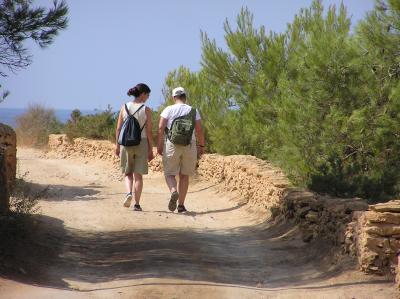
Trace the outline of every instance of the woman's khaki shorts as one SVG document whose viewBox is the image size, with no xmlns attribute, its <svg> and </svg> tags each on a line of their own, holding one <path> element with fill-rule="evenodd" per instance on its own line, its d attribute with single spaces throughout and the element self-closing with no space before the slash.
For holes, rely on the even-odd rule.
<svg viewBox="0 0 400 299">
<path fill-rule="evenodd" d="M 196 167 L 197 159 L 197 153 L 196 142 L 194 141 L 190 144 L 186 146 L 182 145 L 176 145 L 172 143 L 167 139 L 164 144 L 163 163 L 164 175 L 177 175 L 180 173 L 184 175 L 193 175 L 195 171 Z"/>
<path fill-rule="evenodd" d="M 123 174 L 129 174 L 133 173 L 146 174 L 148 173 L 148 146 L 147 139 L 142 139 L 138 146 L 131 146 L 127 147 L 121 146 L 120 157 L 120 164 L 121 170 Z"/>
</svg>

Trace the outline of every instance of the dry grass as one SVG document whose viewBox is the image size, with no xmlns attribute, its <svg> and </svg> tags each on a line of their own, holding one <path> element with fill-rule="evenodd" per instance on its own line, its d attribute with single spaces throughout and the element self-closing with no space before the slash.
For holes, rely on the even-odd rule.
<svg viewBox="0 0 400 299">
<path fill-rule="evenodd" d="M 63 125 L 56 118 L 54 110 L 39 104 L 34 104 L 29 106 L 27 111 L 25 113 L 18 117 L 16 121 L 17 125 L 16 129 L 17 139 L 18 145 L 33 147 L 42 147 L 47 145 L 48 139 L 49 134 L 55 133 L 59 133 Z"/>
</svg>

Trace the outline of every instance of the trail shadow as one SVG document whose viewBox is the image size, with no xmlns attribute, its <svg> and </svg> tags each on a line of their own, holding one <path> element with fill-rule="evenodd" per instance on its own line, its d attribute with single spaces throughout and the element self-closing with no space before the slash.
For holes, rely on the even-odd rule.
<svg viewBox="0 0 400 299">
<path fill-rule="evenodd" d="M 191 190 L 187 192 L 191 194 L 194 193 L 198 193 L 212 188 L 218 185 L 219 184 L 215 184 L 205 187 L 202 188 L 197 190 Z"/>
<path fill-rule="evenodd" d="M 58 260 L 63 246 L 63 240 L 65 236 L 63 221 L 58 219 L 42 215 L 24 216 L 13 215 L 9 217 L 3 217 L 0 221 L 0 276 L 7 278 L 34 284 L 54 285 L 60 287 L 67 288 L 68 284 L 63 281 L 59 276 L 52 276 L 49 270 L 53 261 Z"/>
<path fill-rule="evenodd" d="M 99 185 L 79 186 L 70 186 L 58 184 L 41 184 L 24 181 L 20 181 L 17 186 L 18 190 L 15 191 L 21 193 L 28 195 L 33 196 L 41 200 L 48 201 L 70 201 L 93 200 L 97 200 L 102 198 L 95 196 L 101 192 L 97 189 L 101 189 L 104 187 Z"/>
<path fill-rule="evenodd" d="M 130 280 L 148 278 L 159 278 L 180 279 L 221 284 L 232 284 L 245 287 L 266 287 L 270 288 L 293 287 L 306 283 L 319 282 L 337 275 L 344 269 L 338 266 L 333 266 L 327 258 L 330 254 L 330 248 L 325 242 L 303 243 L 296 238 L 289 240 L 276 240 L 292 228 L 290 224 L 273 225 L 269 223 L 223 231 L 209 230 L 158 229 L 132 230 L 100 233 L 91 231 L 65 229 L 60 220 L 44 216 L 37 216 L 36 220 L 40 222 L 38 229 L 31 233 L 28 239 L 23 241 L 13 255 L 13 259 L 17 264 L 17 270 L 22 264 L 26 274 L 11 273 L 18 279 L 46 286 L 67 288 L 66 280 L 96 284 L 116 280 Z M 9 277 L 10 272 L 3 274 Z"/>
<path fill-rule="evenodd" d="M 216 210 L 209 210 L 202 212 L 189 211 L 184 213 L 176 213 L 177 215 L 188 216 L 193 216 L 209 214 L 220 213 L 228 212 L 239 209 L 240 208 L 246 205 L 246 203 L 240 203 L 235 206 L 228 208 Z M 164 213 L 168 214 L 172 213 L 167 211 L 163 210 L 165 211 L 154 211 L 154 213 Z"/>
</svg>

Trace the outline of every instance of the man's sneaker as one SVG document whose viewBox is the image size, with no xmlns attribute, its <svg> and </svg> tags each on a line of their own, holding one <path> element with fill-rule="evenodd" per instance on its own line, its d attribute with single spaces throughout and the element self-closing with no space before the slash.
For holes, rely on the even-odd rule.
<svg viewBox="0 0 400 299">
<path fill-rule="evenodd" d="M 131 204 L 132 198 L 132 193 L 127 193 L 125 199 L 123 203 L 123 206 L 129 208 Z"/>
<path fill-rule="evenodd" d="M 134 211 L 142 211 L 142 209 L 140 205 L 139 204 L 135 204 L 134 207 Z"/>
<path fill-rule="evenodd" d="M 182 213 L 187 212 L 187 211 L 184 205 L 179 205 L 178 208 L 178 213 Z"/>
<path fill-rule="evenodd" d="M 168 205 L 168 209 L 172 212 L 175 211 L 175 210 L 177 206 L 177 201 L 179 197 L 179 193 L 176 191 L 174 191 L 171 195 L 170 200 Z"/>
</svg>

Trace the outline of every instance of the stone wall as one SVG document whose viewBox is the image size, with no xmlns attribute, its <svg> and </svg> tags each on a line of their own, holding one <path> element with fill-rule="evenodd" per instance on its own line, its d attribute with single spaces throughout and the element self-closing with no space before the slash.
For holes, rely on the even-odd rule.
<svg viewBox="0 0 400 299">
<path fill-rule="evenodd" d="M 369 211 L 354 213 L 352 222 L 348 226 L 346 233 L 346 242 L 348 252 L 357 256 L 358 262 L 361 270 L 367 273 L 384 274 L 394 274 L 398 266 L 396 254 L 400 249 L 400 200 L 395 200 L 383 203 L 369 206 Z"/>
<path fill-rule="evenodd" d="M 397 263 L 397 272 L 395 281 L 396 281 L 397 288 L 400 294 L 400 256 L 398 253 L 397 255 L 398 260 Z"/>
<path fill-rule="evenodd" d="M 298 224 L 302 240 L 307 243 L 316 238 L 323 238 L 336 245 L 344 244 L 344 235 L 347 223 L 351 221 L 352 211 L 364 211 L 368 209 L 368 205 L 364 200 L 357 198 L 345 199 L 323 196 L 301 189 L 294 188 L 281 170 L 267 162 L 252 156 L 239 155 L 225 156 L 213 154 L 204 156 L 199 162 L 198 173 L 205 179 L 220 184 L 225 191 L 236 192 L 251 204 L 261 206 L 271 213 L 276 221 L 291 220 Z"/>
<path fill-rule="evenodd" d="M 323 238 L 338 246 L 344 245 L 345 241 L 345 235 L 346 225 L 351 221 L 353 212 L 358 211 L 364 211 L 368 209 L 368 204 L 363 200 L 359 198 L 337 198 L 329 196 L 324 196 L 311 192 L 299 189 L 288 189 L 284 195 L 284 200 L 281 201 L 280 208 L 280 217 L 288 219 L 293 219 L 299 226 L 302 238 L 304 242 L 308 242 L 316 238 Z"/>
<path fill-rule="evenodd" d="M 77 138 L 70 142 L 65 134 L 53 134 L 49 136 L 49 141 L 48 145 L 53 154 L 60 158 L 74 157 L 81 157 L 104 160 L 110 161 L 118 164 L 119 159 L 115 156 L 114 151 L 115 145 L 109 141 L 103 140 L 93 140 L 85 138 Z"/>
<path fill-rule="evenodd" d="M 16 175 L 16 135 L 14 130 L 9 126 L 0 123 L 0 147 L 4 150 L 5 154 L 6 166 L 7 171 L 6 175 L 8 183 L 9 189 L 10 191 L 15 181 Z"/>
<path fill-rule="evenodd" d="M 200 176 L 209 181 L 220 184 L 224 191 L 235 192 L 242 198 L 253 204 L 264 207 L 268 210 L 272 208 L 278 207 L 280 202 L 283 197 L 284 192 L 290 185 L 288 180 L 280 169 L 273 166 L 269 163 L 251 156 L 243 155 L 222 156 L 215 154 L 205 155 L 199 162 L 198 172 Z"/>
<path fill-rule="evenodd" d="M 0 194 L 0 213 L 7 213 L 9 205 L 9 199 L 8 195 L 12 188 L 15 182 L 16 174 L 16 134 L 12 128 L 4 124 L 0 124 L 0 156 L 1 154 L 0 163 Z"/>
</svg>

